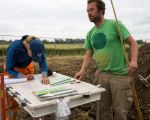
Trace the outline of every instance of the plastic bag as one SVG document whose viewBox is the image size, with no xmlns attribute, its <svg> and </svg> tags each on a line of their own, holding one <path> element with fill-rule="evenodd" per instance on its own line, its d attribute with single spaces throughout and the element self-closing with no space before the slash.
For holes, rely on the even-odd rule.
<svg viewBox="0 0 150 120">
<path fill-rule="evenodd" d="M 69 118 L 70 113 L 71 115 L 70 107 L 69 109 L 68 102 L 70 101 L 69 98 L 67 98 L 63 99 L 57 100 L 57 104 L 56 113 L 56 120 L 68 120 Z"/>
</svg>

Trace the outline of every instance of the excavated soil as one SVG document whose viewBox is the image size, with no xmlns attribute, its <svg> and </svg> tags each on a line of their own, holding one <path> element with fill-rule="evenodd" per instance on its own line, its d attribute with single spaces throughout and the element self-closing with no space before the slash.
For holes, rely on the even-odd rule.
<svg viewBox="0 0 150 120">
<path fill-rule="evenodd" d="M 148 87 L 139 79 L 139 75 L 143 76 L 145 78 L 150 75 L 150 44 L 146 44 L 142 46 L 141 46 L 139 50 L 138 65 L 138 69 L 136 74 L 134 78 L 135 87 L 138 98 L 140 102 L 140 106 L 144 120 L 150 120 L 150 87 Z M 49 67 L 52 70 L 69 76 L 73 77 L 78 70 L 79 72 L 82 63 L 83 57 L 84 56 L 73 56 L 61 57 L 58 56 L 54 57 L 49 57 L 47 58 Z M 95 103 L 91 103 L 89 104 L 83 105 L 79 107 L 72 109 L 72 113 L 70 117 L 70 120 L 95 120 L 95 112 L 96 110 Z M 87 82 L 92 83 L 92 81 L 94 77 L 94 73 L 96 69 L 96 66 L 94 61 L 93 61 L 83 80 Z M 128 120 L 138 120 L 138 116 L 136 112 L 136 110 L 134 104 L 133 104 L 128 114 Z M 20 119 L 26 120 L 30 120 L 31 118 L 23 109 L 19 109 L 21 110 L 18 110 L 17 120 L 22 120 Z M 46 116 L 45 119 L 48 120 L 54 120 L 54 114 L 48 116 Z M 39 73 L 37 64 L 36 67 L 36 73 Z M 150 77 L 147 81 L 150 83 Z"/>
<path fill-rule="evenodd" d="M 140 47 L 139 51 L 138 62 L 138 69 L 136 74 L 134 78 L 134 81 L 137 94 L 140 104 L 141 111 L 143 116 L 144 120 L 150 120 L 150 86 L 148 88 L 145 84 L 145 82 L 141 81 L 139 77 L 140 74 L 143 78 L 144 78 L 148 77 L 150 74 L 150 43 L 148 44 L 146 44 Z M 129 120 L 138 120 L 136 112 L 135 106 L 133 105 L 128 115 Z M 150 76 L 148 80 L 147 78 L 147 82 L 150 84 Z"/>
</svg>

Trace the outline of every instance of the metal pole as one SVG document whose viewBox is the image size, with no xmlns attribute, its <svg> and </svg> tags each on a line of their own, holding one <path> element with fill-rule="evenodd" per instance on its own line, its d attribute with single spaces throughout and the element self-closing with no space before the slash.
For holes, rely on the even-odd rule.
<svg viewBox="0 0 150 120">
<path fill-rule="evenodd" d="M 96 101 L 96 120 L 100 120 L 99 119 L 100 107 L 99 109 L 100 105 L 99 101 Z"/>
<path fill-rule="evenodd" d="M 2 96 L 1 101 L 1 118 L 2 120 L 6 120 L 5 109 L 5 94 L 4 90 L 5 92 L 4 85 L 4 75 L 2 74 L 0 74 L 0 83 L 2 84 L 0 84 L 2 92 L 1 98 Z"/>
</svg>

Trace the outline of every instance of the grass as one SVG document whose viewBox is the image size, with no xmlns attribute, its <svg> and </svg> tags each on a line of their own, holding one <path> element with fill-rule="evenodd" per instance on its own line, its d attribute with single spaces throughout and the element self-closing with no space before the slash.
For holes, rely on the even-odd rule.
<svg viewBox="0 0 150 120">
<path fill-rule="evenodd" d="M 83 44 L 44 44 L 45 48 L 48 49 L 52 48 L 53 49 L 69 49 L 82 48 Z M 7 49 L 8 47 L 8 45 L 0 45 L 0 49 L 4 48 Z"/>
</svg>

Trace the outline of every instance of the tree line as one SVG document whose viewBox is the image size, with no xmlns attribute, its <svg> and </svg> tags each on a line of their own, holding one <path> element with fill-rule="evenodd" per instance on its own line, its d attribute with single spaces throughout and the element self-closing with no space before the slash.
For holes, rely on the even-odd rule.
<svg viewBox="0 0 150 120">
<path fill-rule="evenodd" d="M 68 38 L 65 39 L 59 38 L 55 39 L 53 40 L 55 41 L 49 41 L 45 39 L 43 41 L 44 44 L 77 44 L 84 43 L 85 39 L 78 39 L 80 38 L 76 39 Z"/>
<path fill-rule="evenodd" d="M 83 43 L 85 39 L 75 38 L 76 39 L 68 38 L 64 39 L 60 38 L 56 38 L 56 39 L 50 41 L 50 40 L 45 39 L 41 39 L 41 42 L 42 40 L 44 44 L 76 44 Z M 8 40 L 10 41 L 6 40 L 0 40 L 0 44 L 9 44 L 14 40 Z"/>
<path fill-rule="evenodd" d="M 56 39 L 50 41 L 46 39 L 44 39 L 42 40 L 44 44 L 77 44 L 84 43 L 85 39 L 78 38 L 72 39 L 74 38 L 68 38 L 64 39 L 60 38 L 56 38 Z M 10 44 L 13 40 L 8 40 L 10 41 L 6 40 L 0 40 L 0 45 L 4 44 L 2 45 L 6 44 Z M 140 39 L 141 40 L 136 40 L 138 44 L 145 44 L 146 42 L 144 40 Z"/>
</svg>

